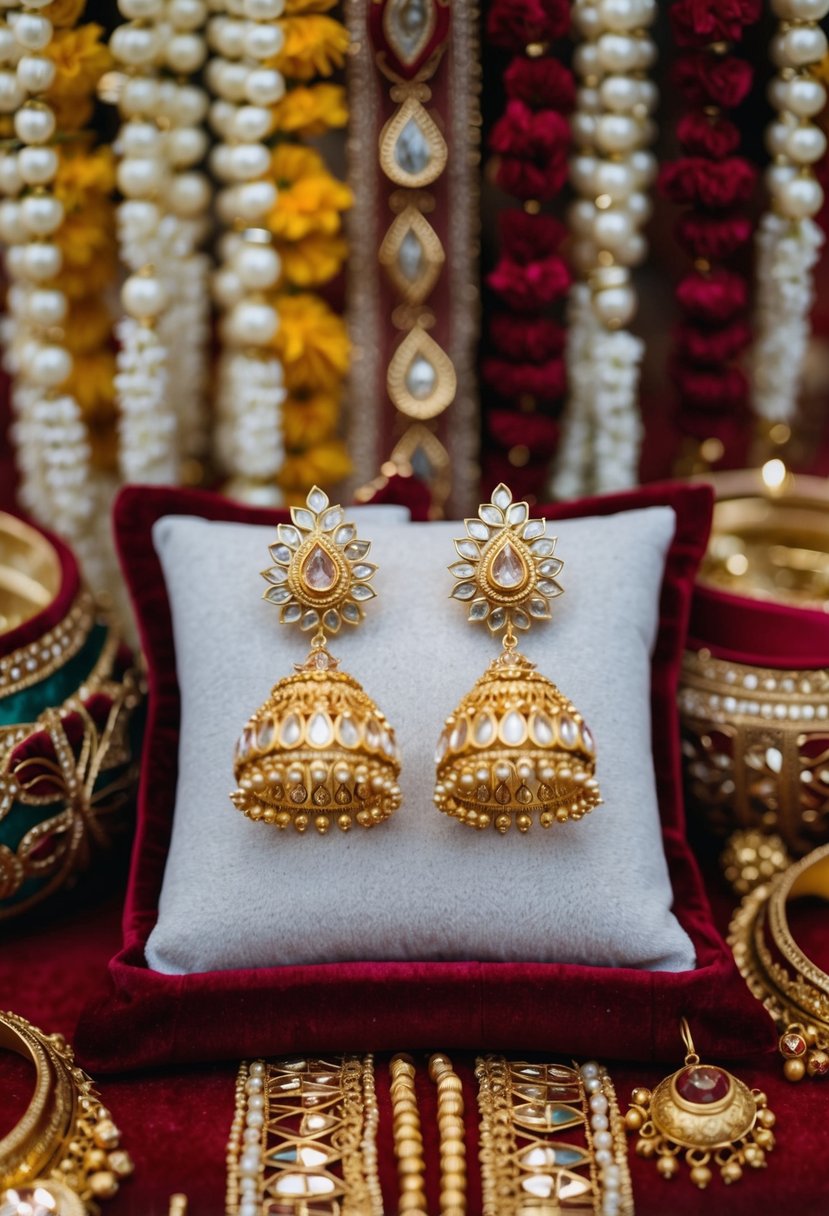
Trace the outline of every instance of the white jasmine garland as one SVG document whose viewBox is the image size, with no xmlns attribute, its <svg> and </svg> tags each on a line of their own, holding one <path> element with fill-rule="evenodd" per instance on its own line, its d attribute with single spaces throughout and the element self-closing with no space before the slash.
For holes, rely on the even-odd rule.
<svg viewBox="0 0 829 1216">
<path fill-rule="evenodd" d="M 591 356 L 592 340 L 597 324 L 592 308 L 590 288 L 584 283 L 575 283 L 568 299 L 565 354 L 568 382 L 568 395 L 551 491 L 553 498 L 564 501 L 583 496 L 587 493 L 591 457 L 594 387 L 594 367 Z"/>
<path fill-rule="evenodd" d="M 167 407 L 166 350 L 154 328 L 128 316 L 117 322 L 116 331 L 119 342 L 115 386 L 121 408 L 119 423 L 119 449 L 121 473 L 125 482 L 175 483 L 177 476 L 177 461 L 176 442 L 177 420 L 174 412 Z"/>
</svg>

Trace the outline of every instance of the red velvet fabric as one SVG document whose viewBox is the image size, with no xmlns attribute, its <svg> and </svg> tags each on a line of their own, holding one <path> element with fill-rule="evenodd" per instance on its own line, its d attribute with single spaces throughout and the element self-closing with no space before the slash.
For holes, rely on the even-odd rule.
<svg viewBox="0 0 829 1216">
<path fill-rule="evenodd" d="M 136 843 L 124 918 L 124 945 L 109 966 L 110 992 L 89 1004 L 80 1022 L 77 1045 L 98 1071 L 301 1050 L 393 1050 L 402 1042 L 415 1049 L 440 1041 L 445 1049 L 510 1049 L 591 1053 L 600 1037 L 606 1053 L 615 1057 L 673 1059 L 676 1051 L 676 1026 L 682 1012 L 693 1016 L 700 1042 L 737 1056 L 773 1046 L 769 1024 L 736 974 L 729 951 L 715 930 L 697 868 L 685 840 L 676 705 L 677 672 L 686 629 L 692 582 L 707 539 L 712 500 L 708 487 L 669 485 L 548 509 L 553 518 L 607 514 L 661 504 L 674 507 L 678 528 L 668 558 L 661 602 L 661 624 L 652 664 L 654 756 L 666 851 L 674 886 L 676 914 L 694 941 L 699 967 L 683 974 L 531 963 L 428 962 L 346 963 L 164 977 L 146 967 L 143 948 L 156 917 L 175 798 L 179 700 L 170 616 L 160 565 L 150 537 L 154 520 L 171 513 L 271 524 L 275 513 L 236 505 L 196 492 L 133 488 L 123 491 L 116 508 L 116 531 L 124 568 L 136 608 L 149 668 L 150 697 Z"/>
<path fill-rule="evenodd" d="M 829 614 L 818 609 L 813 610 L 767 601 L 746 599 L 708 586 L 698 585 L 694 593 L 687 645 L 693 649 L 707 648 L 717 657 L 746 664 L 785 669 L 809 669 L 829 666 Z"/>
</svg>

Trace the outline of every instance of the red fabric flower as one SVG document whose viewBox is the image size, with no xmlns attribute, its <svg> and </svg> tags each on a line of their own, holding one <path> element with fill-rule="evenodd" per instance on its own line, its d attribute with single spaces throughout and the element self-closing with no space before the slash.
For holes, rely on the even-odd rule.
<svg viewBox="0 0 829 1216">
<path fill-rule="evenodd" d="M 675 63 L 672 74 L 673 81 L 692 105 L 715 104 L 729 109 L 740 105 L 750 91 L 753 79 L 753 69 L 750 64 L 735 56 L 714 56 L 710 52 L 702 50 L 684 55 Z"/>
<path fill-rule="evenodd" d="M 542 364 L 525 363 L 490 357 L 483 360 L 481 371 L 487 386 L 500 397 L 507 399 L 528 396 L 540 401 L 554 401 L 563 396 L 566 384 L 566 377 L 563 358 L 557 357 Z"/>
<path fill-rule="evenodd" d="M 739 275 L 724 269 L 719 269 L 706 276 L 696 272 L 689 274 L 679 283 L 676 295 L 679 304 L 690 316 L 701 320 L 724 322 L 733 318 L 746 307 L 748 294 L 745 280 Z"/>
<path fill-rule="evenodd" d="M 747 322 L 741 318 L 719 328 L 711 329 L 693 325 L 680 325 L 677 330 L 676 341 L 677 350 L 687 359 L 700 364 L 720 365 L 728 363 L 747 347 L 751 339 L 751 331 Z"/>
<path fill-rule="evenodd" d="M 553 110 L 534 111 L 520 99 L 511 99 L 507 104 L 504 114 L 496 123 L 492 130 L 489 141 L 492 151 L 508 155 L 528 158 L 541 162 L 552 156 L 566 152 L 570 142 L 570 124 L 563 115 Z"/>
<path fill-rule="evenodd" d="M 568 167 L 566 155 L 563 151 L 559 156 L 543 165 L 537 165 L 518 157 L 502 156 L 498 162 L 495 173 L 495 183 L 502 190 L 522 200 L 535 199 L 544 202 L 556 198 L 567 181 Z"/>
<path fill-rule="evenodd" d="M 527 446 L 533 459 L 546 458 L 553 452 L 557 443 L 560 429 L 558 422 L 550 415 L 536 412 L 526 413 L 517 410 L 495 409 L 490 412 L 488 420 L 489 430 L 492 437 L 499 445 L 507 449 L 519 446 Z"/>
<path fill-rule="evenodd" d="M 659 176 L 659 187 L 664 196 L 678 204 L 691 204 L 713 209 L 723 209 L 748 202 L 753 192 L 758 172 L 741 157 L 733 157 L 717 162 L 711 162 L 699 157 L 683 157 L 672 163 L 664 166 Z"/>
<path fill-rule="evenodd" d="M 524 266 L 505 256 L 501 258 L 486 280 L 488 286 L 500 296 L 510 307 L 523 312 L 536 310 L 548 306 L 565 295 L 570 285 L 570 272 L 562 258 L 555 255 Z"/>
<path fill-rule="evenodd" d="M 524 51 L 529 43 L 551 41 L 566 35 L 570 25 L 570 12 L 568 0 L 493 0 L 487 15 L 486 26 L 488 38 L 493 45 L 509 50 Z"/>
<path fill-rule="evenodd" d="M 719 41 L 739 41 L 746 26 L 758 22 L 762 13 L 761 0 L 679 0 L 672 7 L 670 15 L 675 42 L 681 46 L 702 46 Z"/>
<path fill-rule="evenodd" d="M 512 260 L 524 266 L 555 254 L 568 236 L 567 228 L 554 217 L 542 214 L 532 215 L 520 209 L 502 211 L 499 217 L 499 235 L 503 252 Z"/>
<path fill-rule="evenodd" d="M 575 85 L 573 73 L 563 64 L 553 58 L 530 59 L 523 56 L 516 56 L 504 74 L 504 86 L 508 98 L 520 100 L 534 110 L 549 109 L 568 112 L 572 109 L 575 98 Z"/>
<path fill-rule="evenodd" d="M 720 115 L 708 115 L 701 109 L 695 109 L 685 114 L 679 121 L 677 127 L 677 135 L 684 152 L 692 156 L 705 156 L 715 160 L 720 160 L 733 154 L 738 148 L 740 141 L 739 128 L 728 119 Z"/>
<path fill-rule="evenodd" d="M 385 504 L 402 505 L 409 509 L 413 521 L 420 522 L 426 521 L 430 518 L 431 498 L 431 490 L 416 476 L 405 476 L 395 474 L 387 479 L 384 485 L 375 491 L 367 501 L 373 504 Z"/>
<path fill-rule="evenodd" d="M 740 213 L 722 216 L 688 213 L 680 217 L 675 228 L 676 238 L 679 244 L 691 257 L 719 261 L 728 257 L 750 240 L 752 233 L 752 223 L 747 215 Z"/>
<path fill-rule="evenodd" d="M 717 412 L 725 410 L 734 411 L 744 408 L 748 399 L 748 383 L 745 374 L 737 367 L 727 366 L 716 369 L 706 367 L 701 369 L 685 363 L 677 358 L 672 365 L 672 376 L 684 405 L 698 411 Z"/>
<path fill-rule="evenodd" d="M 560 355 L 564 349 L 565 333 L 562 327 L 550 318 L 531 319 L 507 313 L 497 313 L 490 318 L 489 337 L 492 346 L 497 353 L 515 361 L 524 360 L 540 364 L 554 355 Z"/>
</svg>

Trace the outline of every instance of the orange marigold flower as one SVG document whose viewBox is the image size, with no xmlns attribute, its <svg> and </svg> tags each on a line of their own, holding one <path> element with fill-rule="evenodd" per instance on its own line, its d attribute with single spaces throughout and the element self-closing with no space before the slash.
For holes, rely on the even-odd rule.
<svg viewBox="0 0 829 1216">
<path fill-rule="evenodd" d="M 287 456 L 278 475 L 277 481 L 291 501 L 303 499 L 314 483 L 323 486 L 334 484 L 349 474 L 352 466 L 345 444 L 338 440 L 332 440 L 311 448 L 301 454 Z"/>
<path fill-rule="evenodd" d="M 282 273 L 286 281 L 298 287 L 314 287 L 326 283 L 338 274 L 347 256 L 349 246 L 343 237 L 311 234 L 296 243 L 276 242 L 282 265 Z"/>
<path fill-rule="evenodd" d="M 50 106 L 55 116 L 57 130 L 63 134 L 76 133 L 88 128 L 94 114 L 94 99 L 90 96 L 68 94 L 63 96 L 51 96 L 49 100 Z"/>
<path fill-rule="evenodd" d="M 275 130 L 307 137 L 319 136 L 330 129 L 344 127 L 349 119 L 345 88 L 334 84 L 318 84 L 311 86 L 299 85 L 290 89 L 273 108 Z"/>
<path fill-rule="evenodd" d="M 107 203 L 100 202 L 67 214 L 63 223 L 55 235 L 55 241 L 63 253 L 63 266 L 57 278 L 58 285 L 74 300 L 102 291 L 114 283 L 118 261 L 112 209 Z"/>
<path fill-rule="evenodd" d="M 109 307 L 99 295 L 79 299 L 73 303 L 65 329 L 65 345 L 75 356 L 90 354 L 98 351 L 109 342 L 112 328 L 112 318 Z"/>
<path fill-rule="evenodd" d="M 274 340 L 274 346 L 283 364 L 286 386 L 290 392 L 313 392 L 317 390 L 336 390 L 348 370 L 350 349 L 345 323 L 321 298 L 309 293 L 278 296 L 277 305 L 281 324 Z"/>
<path fill-rule="evenodd" d="M 113 59 L 107 46 L 101 40 L 104 34 L 103 28 L 93 22 L 74 29 L 57 29 L 51 41 L 42 53 L 54 62 L 56 67 L 56 79 L 46 96 L 47 100 L 94 93 L 101 76 L 112 67 Z"/>
<path fill-rule="evenodd" d="M 314 151 L 294 145 L 284 144 L 277 147 L 272 158 L 272 173 L 279 190 L 276 202 L 269 216 L 269 228 L 279 240 L 297 241 L 312 233 L 331 235 L 338 233 L 341 226 L 341 212 L 350 207 L 353 201 L 350 189 L 329 173 L 322 158 Z"/>
<path fill-rule="evenodd" d="M 327 16 L 312 14 L 282 19 L 282 26 L 285 38 L 283 48 L 273 61 L 273 65 L 289 77 L 301 81 L 307 81 L 316 76 L 329 76 L 344 64 L 349 44 L 348 32 L 342 24 Z"/>
<path fill-rule="evenodd" d="M 285 446 L 288 451 L 303 450 L 330 438 L 336 429 L 340 412 L 340 401 L 337 393 L 319 392 L 304 397 L 288 396 L 283 407 L 282 427 Z"/>
<path fill-rule="evenodd" d="M 115 398 L 114 381 L 116 367 L 115 354 L 111 351 L 107 350 L 94 353 L 75 356 L 72 373 L 66 383 L 68 391 L 75 397 L 82 412 L 88 420 L 96 419 L 102 422 L 112 418 Z"/>
<path fill-rule="evenodd" d="M 293 15 L 313 13 L 323 13 L 328 11 L 336 5 L 337 0 L 286 0 L 285 12 L 289 15 Z"/>
<path fill-rule="evenodd" d="M 65 28 L 75 25 L 86 6 L 86 0 L 53 0 L 46 7 L 40 10 L 41 15 L 47 17 L 55 28 Z"/>
<path fill-rule="evenodd" d="M 84 207 L 91 201 L 100 202 L 95 196 L 109 196 L 115 185 L 115 162 L 111 147 L 103 146 L 93 151 L 64 148 L 59 149 L 58 169 L 54 185 L 55 192 L 68 212 L 76 211 Z M 110 210 L 109 226 L 114 226 L 114 211 Z"/>
</svg>

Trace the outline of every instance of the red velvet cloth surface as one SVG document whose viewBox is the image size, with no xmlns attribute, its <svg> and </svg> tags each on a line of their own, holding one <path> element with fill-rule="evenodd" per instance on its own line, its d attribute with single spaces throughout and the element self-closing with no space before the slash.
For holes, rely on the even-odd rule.
<svg viewBox="0 0 829 1216">
<path fill-rule="evenodd" d="M 829 667 L 829 614 L 820 610 L 737 596 L 712 587 L 699 585 L 695 590 L 689 627 L 688 644 L 692 649 L 708 648 L 717 658 L 785 670 Z"/>
<path fill-rule="evenodd" d="M 135 603 L 149 668 L 150 697 L 136 843 L 124 918 L 124 944 L 109 966 L 109 991 L 90 1002 L 80 1022 L 77 1042 L 85 1058 L 99 1071 L 297 1051 L 370 1050 L 429 1047 L 439 1040 L 444 1049 L 513 1049 L 591 1054 L 600 1038 L 608 1055 L 638 1059 L 673 1059 L 676 1048 L 675 1028 L 682 1013 L 693 1017 L 700 1041 L 736 1057 L 772 1047 L 769 1022 L 748 995 L 715 928 L 695 862 L 685 840 L 676 708 L 676 685 L 694 575 L 708 536 L 712 496 L 706 487 L 667 485 L 620 496 L 571 504 L 547 512 L 552 518 L 606 514 L 660 504 L 673 506 L 678 526 L 666 565 L 659 634 L 651 667 L 655 770 L 677 915 L 694 942 L 699 966 L 690 973 L 666 973 L 535 963 L 424 962 L 346 963 L 166 976 L 147 969 L 143 949 L 156 917 L 175 798 L 179 701 L 170 613 L 160 566 L 151 538 L 152 523 L 166 514 L 193 514 L 209 518 L 274 524 L 275 513 L 234 505 L 205 494 L 164 489 L 126 489 L 116 508 L 116 529 L 125 572 Z"/>
</svg>

